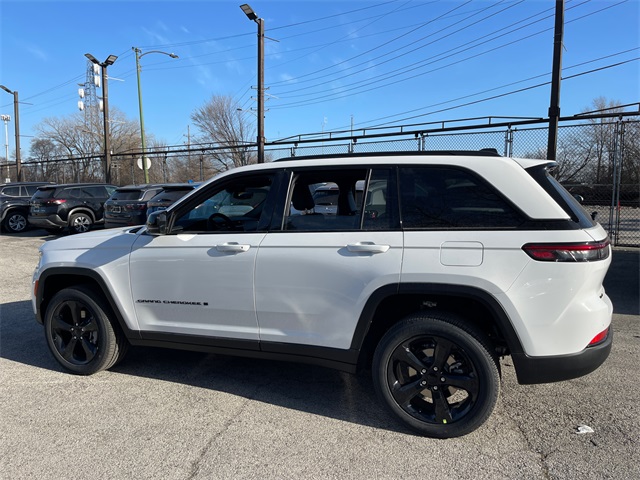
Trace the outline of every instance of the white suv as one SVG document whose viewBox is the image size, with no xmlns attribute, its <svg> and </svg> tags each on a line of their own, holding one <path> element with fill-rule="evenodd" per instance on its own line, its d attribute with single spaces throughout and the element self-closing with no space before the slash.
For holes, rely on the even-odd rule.
<svg viewBox="0 0 640 480">
<path fill-rule="evenodd" d="M 610 353 L 612 305 L 602 286 L 612 255 L 606 233 L 550 174 L 552 161 L 504 158 L 491 151 L 470 152 L 406 153 L 307 157 L 239 168 L 217 176 L 167 209 L 150 216 L 146 226 L 101 231 L 49 241 L 40 248 L 41 258 L 33 277 L 33 307 L 56 361 L 76 374 L 91 374 L 111 367 L 123 357 L 129 345 L 148 345 L 317 364 L 352 372 L 370 368 L 379 398 L 401 421 L 424 435 L 443 438 L 463 435 L 479 427 L 490 416 L 500 391 L 499 356 L 511 355 L 519 383 L 553 382 L 583 376 L 601 365 Z M 335 185 L 337 209 L 325 215 L 315 209 L 313 193 L 320 185 Z"/>
</svg>

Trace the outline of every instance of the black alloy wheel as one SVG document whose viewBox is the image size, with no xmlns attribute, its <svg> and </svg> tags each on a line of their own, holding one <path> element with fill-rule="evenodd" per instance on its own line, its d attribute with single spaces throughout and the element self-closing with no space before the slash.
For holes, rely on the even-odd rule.
<svg viewBox="0 0 640 480">
<path fill-rule="evenodd" d="M 437 438 L 449 438 L 467 434 L 479 427 L 490 415 L 496 403 L 499 392 L 499 376 L 497 358 L 492 353 L 485 338 L 458 318 L 446 313 L 435 313 L 427 315 L 420 313 L 408 317 L 390 329 L 381 341 L 373 359 L 374 384 L 378 393 L 388 408 L 408 426 L 424 435 Z"/>
<path fill-rule="evenodd" d="M 61 290 L 53 297 L 47 308 L 44 319 L 46 339 L 54 358 L 65 368 L 77 374 L 89 375 L 109 368 L 122 358 L 128 344 L 118 329 L 114 327 L 106 313 L 108 309 L 97 293 L 83 286 L 78 286 Z"/>
</svg>

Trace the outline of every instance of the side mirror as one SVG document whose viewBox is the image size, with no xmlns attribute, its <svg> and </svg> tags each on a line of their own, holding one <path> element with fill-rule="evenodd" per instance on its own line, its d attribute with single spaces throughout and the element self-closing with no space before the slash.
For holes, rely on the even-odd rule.
<svg viewBox="0 0 640 480">
<path fill-rule="evenodd" d="M 578 194 L 573 194 L 573 196 L 578 202 L 582 204 L 584 201 L 584 197 Z"/>
<path fill-rule="evenodd" d="M 146 230 L 148 234 L 155 235 L 165 235 L 167 232 L 167 215 L 166 211 L 162 210 L 151 213 L 148 218 L 146 224 Z"/>
</svg>

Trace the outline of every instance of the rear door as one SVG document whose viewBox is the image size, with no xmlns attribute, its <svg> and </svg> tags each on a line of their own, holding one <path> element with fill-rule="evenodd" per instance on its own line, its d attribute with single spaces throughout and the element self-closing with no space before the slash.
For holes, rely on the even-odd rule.
<svg viewBox="0 0 640 480">
<path fill-rule="evenodd" d="M 278 344 L 302 344 L 346 349 L 350 347 L 356 325 L 366 302 L 377 289 L 386 286 L 396 287 L 399 280 L 402 255 L 402 233 L 399 228 L 394 169 L 335 168 L 315 169 L 305 168 L 292 171 L 288 196 L 280 206 L 281 217 L 276 217 L 278 225 L 262 241 L 257 259 L 255 277 L 257 314 L 263 350 L 279 349 Z M 337 204 L 332 211 L 315 207 L 313 192 L 323 185 L 333 185 L 337 196 Z M 358 182 L 367 185 L 364 201 L 356 202 Z"/>
</svg>

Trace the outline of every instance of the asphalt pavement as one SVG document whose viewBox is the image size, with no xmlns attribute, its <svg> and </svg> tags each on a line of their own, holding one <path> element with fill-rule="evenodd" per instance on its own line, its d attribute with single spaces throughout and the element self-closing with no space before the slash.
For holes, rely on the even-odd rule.
<svg viewBox="0 0 640 480">
<path fill-rule="evenodd" d="M 446 441 L 418 437 L 395 422 L 377 402 L 369 376 L 347 374 L 319 367 L 150 348 L 132 348 L 124 361 L 114 369 L 87 378 L 64 373 L 47 350 L 42 327 L 35 322 L 30 303 L 30 283 L 39 245 L 52 238 L 36 230 L 17 235 L 0 235 L 0 479 L 46 478 L 165 479 L 360 479 L 365 478 L 388 479 L 640 479 L 640 356 L 639 249 L 616 249 L 605 286 L 614 304 L 614 346 L 606 364 L 588 376 L 560 383 L 528 386 L 518 385 L 509 357 L 502 361 L 502 395 L 492 416 L 484 426 L 467 436 Z"/>
</svg>

